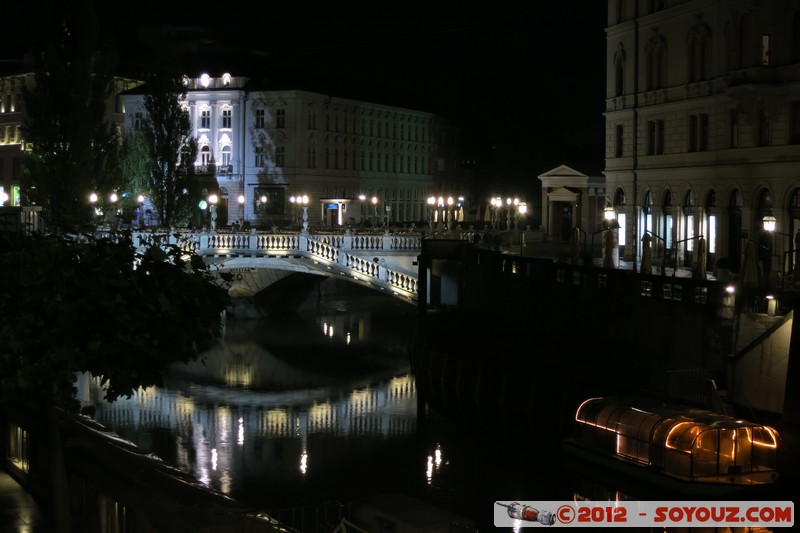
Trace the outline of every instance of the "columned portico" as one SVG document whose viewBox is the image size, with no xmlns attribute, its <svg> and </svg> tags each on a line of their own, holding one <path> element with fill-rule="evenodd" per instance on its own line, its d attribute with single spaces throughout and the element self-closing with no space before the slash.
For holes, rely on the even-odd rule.
<svg viewBox="0 0 800 533">
<path fill-rule="evenodd" d="M 542 228 L 550 240 L 559 241 L 570 240 L 573 228 L 578 227 L 589 234 L 595 232 L 602 215 L 602 211 L 605 206 L 605 178 L 599 173 L 585 173 L 566 165 L 561 165 L 537 177 L 542 181 Z"/>
</svg>

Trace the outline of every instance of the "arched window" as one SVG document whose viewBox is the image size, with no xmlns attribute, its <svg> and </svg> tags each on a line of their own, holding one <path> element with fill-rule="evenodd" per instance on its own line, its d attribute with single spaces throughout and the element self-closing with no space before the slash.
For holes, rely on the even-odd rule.
<svg viewBox="0 0 800 533">
<path fill-rule="evenodd" d="M 620 43 L 617 50 L 614 55 L 615 82 L 614 91 L 614 96 L 622 96 L 624 93 L 625 58 L 625 52 L 622 43 Z"/>
<path fill-rule="evenodd" d="M 210 164 L 211 154 L 210 148 L 207 144 L 200 149 L 200 153 L 201 165 L 206 166 Z"/>
<path fill-rule="evenodd" d="M 222 163 L 223 167 L 227 167 L 231 165 L 232 158 L 231 155 L 231 146 L 227 145 L 222 147 Z M 229 171 L 231 169 L 226 169 Z M 222 169 L 225 170 L 225 168 Z"/>
<path fill-rule="evenodd" d="M 659 231 L 665 241 L 665 245 L 668 250 L 672 249 L 674 241 L 673 237 L 674 227 L 674 218 L 672 210 L 673 203 L 671 191 L 667 190 L 664 194 L 662 205 L 662 218 Z"/>
<path fill-rule="evenodd" d="M 709 73 L 711 54 L 711 38 L 709 29 L 703 24 L 699 24 L 690 31 L 687 38 L 688 68 L 688 82 L 695 82 L 707 79 Z"/>
<path fill-rule="evenodd" d="M 693 190 L 689 190 L 686 194 L 684 200 L 684 213 L 683 236 L 682 238 L 685 242 L 685 252 L 692 252 L 694 249 L 695 227 L 695 198 Z M 689 257 L 684 260 L 687 260 L 690 265 L 693 258 Z"/>
<path fill-rule="evenodd" d="M 717 249 L 717 223 L 718 225 L 716 210 L 716 194 L 714 190 L 710 190 L 706 197 L 705 206 L 705 223 L 702 231 L 706 239 L 708 252 L 710 254 L 715 254 Z"/>
<path fill-rule="evenodd" d="M 646 71 L 646 90 L 651 90 L 663 88 L 666 82 L 666 47 L 665 42 L 661 36 L 655 35 L 647 44 L 645 49 L 646 61 L 645 67 Z"/>
</svg>

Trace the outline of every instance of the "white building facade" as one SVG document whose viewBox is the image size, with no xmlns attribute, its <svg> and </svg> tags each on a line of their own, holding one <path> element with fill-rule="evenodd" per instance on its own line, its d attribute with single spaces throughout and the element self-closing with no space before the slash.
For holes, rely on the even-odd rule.
<svg viewBox="0 0 800 533">
<path fill-rule="evenodd" d="M 217 77 L 203 76 L 187 80 L 186 100 L 199 150 L 196 165 L 198 174 L 215 174 L 220 204 L 226 208 L 219 225 L 239 223 L 266 228 L 298 224 L 305 209 L 311 226 L 333 227 L 364 223 L 372 225 L 407 224 L 423 221 L 428 217 L 426 199 L 429 194 L 441 194 L 442 184 L 453 181 L 460 168 L 459 131 L 430 113 L 347 99 L 301 90 L 263 90 L 256 88 L 248 78 L 224 75 Z M 138 92 L 121 95 L 125 102 L 126 128 L 134 128 L 144 115 L 144 94 Z M 297 200 L 307 198 L 307 206 Z"/>
<path fill-rule="evenodd" d="M 704 237 L 709 267 L 724 257 L 737 272 L 747 243 L 755 240 L 764 274 L 790 273 L 794 265 L 795 236 L 800 228 L 800 5 L 796 0 L 612 0 L 608 1 L 605 176 L 607 192 L 617 212 L 625 214 L 626 260 L 641 259 L 641 239 L 648 230 L 654 235 L 654 249 L 671 264 L 689 267 L 698 261 L 699 237 Z M 764 233 L 762 221 L 765 216 L 775 217 L 777 226 L 773 234 Z"/>
</svg>

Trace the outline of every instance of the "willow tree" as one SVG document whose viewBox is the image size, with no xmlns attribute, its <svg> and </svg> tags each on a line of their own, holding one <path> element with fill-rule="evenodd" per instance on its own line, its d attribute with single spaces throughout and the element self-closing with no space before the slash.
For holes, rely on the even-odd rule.
<svg viewBox="0 0 800 533">
<path fill-rule="evenodd" d="M 194 172 L 194 165 L 198 151 L 196 139 L 192 135 L 192 127 L 188 110 L 185 106 L 186 87 L 177 73 L 162 67 L 157 74 L 150 76 L 145 86 L 146 94 L 144 99 L 145 115 L 142 122 L 141 131 L 148 153 L 147 189 L 151 200 L 157 210 L 162 224 L 168 226 L 185 224 L 190 218 L 192 211 L 200 197 L 199 187 Z"/>
<path fill-rule="evenodd" d="M 31 203 L 42 206 L 44 219 L 53 230 L 74 231 L 90 221 L 92 214 L 87 200 L 91 192 L 110 192 L 122 185 L 118 164 L 120 139 L 115 126 L 108 118 L 107 105 L 113 93 L 113 71 L 116 57 L 110 40 L 103 38 L 89 2 L 76 0 L 67 2 L 51 2 L 37 26 L 39 34 L 33 41 L 34 74 L 32 83 L 23 89 L 26 117 L 23 127 L 23 137 L 28 147 L 24 160 L 23 184 L 24 192 Z"/>
</svg>

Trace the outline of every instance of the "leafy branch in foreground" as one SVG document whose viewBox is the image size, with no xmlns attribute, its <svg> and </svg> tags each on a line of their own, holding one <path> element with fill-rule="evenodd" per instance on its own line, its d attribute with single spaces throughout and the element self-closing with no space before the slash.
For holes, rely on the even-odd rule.
<svg viewBox="0 0 800 533">
<path fill-rule="evenodd" d="M 27 398 L 74 412 L 80 407 L 74 397 L 75 373 L 87 371 L 102 379 L 109 400 L 132 395 L 138 388 L 159 384 L 171 364 L 196 359 L 201 350 L 217 341 L 220 335 L 221 315 L 229 303 L 229 297 L 199 256 L 186 258 L 178 247 L 151 246 L 137 253 L 128 233 L 120 233 L 104 239 L 71 239 L 63 236 L 13 235 L 4 237 L 5 250 L 0 257 L 0 275 L 4 281 L 0 299 L 0 399 Z"/>
</svg>

